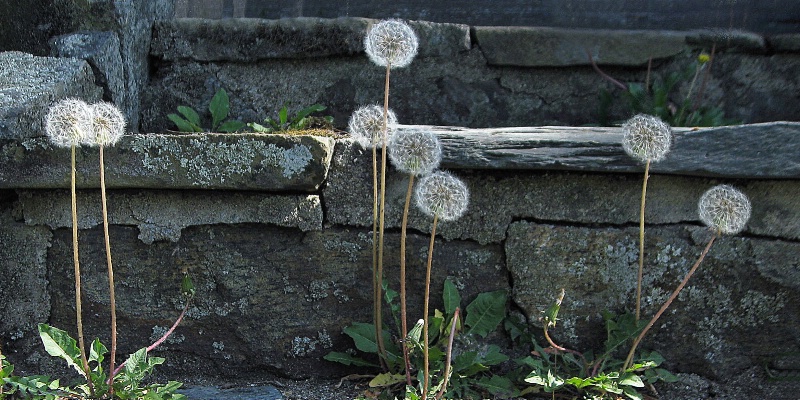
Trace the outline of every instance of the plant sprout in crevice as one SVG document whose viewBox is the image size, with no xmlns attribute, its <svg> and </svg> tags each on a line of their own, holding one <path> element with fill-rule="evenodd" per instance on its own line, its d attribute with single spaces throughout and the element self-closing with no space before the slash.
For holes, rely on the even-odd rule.
<svg viewBox="0 0 800 400">
<path fill-rule="evenodd" d="M 623 368 L 631 366 L 635 351 L 638 345 L 659 318 L 667 309 L 675 299 L 702 262 L 716 239 L 722 235 L 733 235 L 742 231 L 750 217 L 751 211 L 751 205 L 746 195 L 740 191 L 728 185 L 718 185 L 705 192 L 701 197 L 698 203 L 698 211 L 700 220 L 712 230 L 713 234 L 698 259 L 671 295 L 636 338 L 633 343 Z"/>
<path fill-rule="evenodd" d="M 429 323 L 428 319 L 429 309 L 430 285 L 433 251 L 438 220 L 447 221 L 456 220 L 464 214 L 467 208 L 469 200 L 469 192 L 465 183 L 448 172 L 438 171 L 421 178 L 415 192 L 415 199 L 417 207 L 425 214 L 433 217 L 426 269 L 426 282 L 423 311 L 424 315 L 423 329 L 424 375 L 422 387 L 422 399 L 426 400 L 430 383 L 429 364 L 429 342 L 428 331 Z"/>
<path fill-rule="evenodd" d="M 645 167 L 641 197 L 640 209 L 639 242 L 639 259 L 637 279 L 635 313 L 636 322 L 640 319 L 642 282 L 643 278 L 644 258 L 644 247 L 645 213 L 646 194 L 651 162 L 657 162 L 663 160 L 670 148 L 672 141 L 672 135 L 671 128 L 658 117 L 644 114 L 639 114 L 628 120 L 623 126 L 623 136 L 622 145 L 625 152 L 630 156 L 644 163 Z"/>
<path fill-rule="evenodd" d="M 104 236 L 109 285 L 111 321 L 111 342 L 109 371 L 113 372 L 109 379 L 113 381 L 117 348 L 117 327 L 115 290 L 109 231 L 106 190 L 104 151 L 105 146 L 113 146 L 120 140 L 124 133 L 126 123 L 125 118 L 119 109 L 113 103 L 101 102 L 92 105 L 93 117 L 93 135 L 90 139 L 89 145 L 95 145 L 99 147 L 99 164 L 101 199 Z"/>
<path fill-rule="evenodd" d="M 402 21 L 392 19 L 382 21 L 371 27 L 365 36 L 364 43 L 365 52 L 370 60 L 377 65 L 386 68 L 384 88 L 384 94 L 382 136 L 380 191 L 380 203 L 378 215 L 378 237 L 376 269 L 378 277 L 382 277 L 383 259 L 386 172 L 389 114 L 389 99 L 390 73 L 392 68 L 400 68 L 408 66 L 417 54 L 418 44 L 418 39 L 412 28 Z M 386 353 L 383 341 L 381 309 L 382 303 L 381 289 L 382 279 L 377 282 L 376 308 L 376 338 L 381 356 L 381 363 L 385 364 Z"/>
<path fill-rule="evenodd" d="M 82 320 L 81 279 L 78 243 L 77 201 L 76 188 L 76 147 L 89 141 L 92 133 L 93 115 L 92 109 L 84 101 L 77 99 L 66 99 L 57 103 L 50 108 L 45 119 L 45 131 L 51 142 L 58 147 L 69 147 L 71 151 L 71 203 L 73 252 L 75 287 L 76 323 L 78 341 L 83 371 L 87 377 L 89 374 L 89 366 L 86 354 Z M 88 381 L 92 392 L 91 381 Z"/>
<path fill-rule="evenodd" d="M 441 144 L 437 136 L 430 131 L 416 130 L 402 130 L 393 135 L 388 152 L 389 158 L 396 169 L 409 175 L 409 179 L 402 218 L 401 228 L 400 259 L 400 301 L 401 323 L 401 337 L 405 339 L 408 335 L 406 297 L 406 240 L 409 208 L 413 191 L 414 177 L 427 175 L 434 171 L 439 166 L 442 156 Z M 407 385 L 412 385 L 410 367 L 409 348 L 404 343 L 403 348 Z"/>
</svg>

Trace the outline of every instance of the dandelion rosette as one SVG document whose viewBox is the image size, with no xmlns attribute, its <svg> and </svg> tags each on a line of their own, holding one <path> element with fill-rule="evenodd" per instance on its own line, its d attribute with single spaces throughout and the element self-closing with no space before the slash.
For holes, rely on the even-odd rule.
<svg viewBox="0 0 800 400">
<path fill-rule="evenodd" d="M 429 131 L 414 129 L 409 130 L 401 130 L 394 134 L 388 148 L 388 155 L 393 165 L 399 170 L 408 174 L 417 176 L 426 175 L 438 168 L 442 157 L 442 149 L 441 144 L 437 136 L 433 133 Z"/>
<path fill-rule="evenodd" d="M 61 101 L 50 107 L 45 119 L 45 130 L 47 135 L 53 144 L 59 147 L 66 147 L 77 146 L 87 141 L 92 133 L 92 118 L 93 114 L 91 108 L 83 101 L 79 99 L 69 98 Z"/>
<path fill-rule="evenodd" d="M 457 219 L 463 215 L 467 208 L 469 200 L 469 193 L 467 187 L 464 182 L 449 173 L 441 171 L 437 171 L 422 178 L 417 186 L 415 193 L 415 198 L 418 208 L 426 214 L 430 216 L 435 216 L 442 220 L 447 221 Z"/>
<path fill-rule="evenodd" d="M 628 120 L 623 126 L 623 138 L 622 142 L 623 148 L 627 154 L 634 158 L 643 162 L 649 161 L 656 162 L 663 160 L 670 148 L 672 140 L 672 134 L 670 126 L 657 117 L 644 114 L 639 114 Z"/>
<path fill-rule="evenodd" d="M 91 108 L 93 112 L 93 130 L 94 136 L 90 141 L 89 145 L 112 146 L 117 143 L 124 133 L 126 123 L 125 118 L 119 108 L 112 103 L 104 102 L 92 104 Z"/>
<path fill-rule="evenodd" d="M 365 147 L 383 147 L 383 141 L 384 110 L 382 106 L 374 105 L 368 105 L 359 108 L 352 114 L 348 124 L 348 130 L 354 139 L 360 143 Z M 396 131 L 398 123 L 396 115 L 392 110 L 388 110 L 387 117 L 387 141 L 389 141 Z"/>
<path fill-rule="evenodd" d="M 409 65 L 417 53 L 418 47 L 418 39 L 412 28 L 407 24 L 399 20 L 392 19 L 382 21 L 371 27 L 366 36 L 364 42 L 365 50 L 370 60 L 374 63 L 380 66 L 394 68 L 401 68 Z"/>
<path fill-rule="evenodd" d="M 728 185 L 719 185 L 710 189 L 703 194 L 700 199 L 698 205 L 699 216 L 702 222 L 711 228 L 723 234 L 735 234 L 742 231 L 750 217 L 751 211 L 751 204 L 747 196 L 740 191 Z"/>
</svg>

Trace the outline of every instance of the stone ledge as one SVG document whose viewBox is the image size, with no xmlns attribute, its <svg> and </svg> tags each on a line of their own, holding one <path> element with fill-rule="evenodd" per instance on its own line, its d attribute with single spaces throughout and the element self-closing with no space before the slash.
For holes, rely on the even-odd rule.
<svg viewBox="0 0 800 400">
<path fill-rule="evenodd" d="M 186 18 L 162 21 L 155 24 L 151 51 L 152 55 L 171 61 L 185 59 L 197 61 L 227 61 L 250 62 L 266 59 L 287 58 L 303 58 L 337 56 L 347 56 L 364 52 L 363 41 L 368 28 L 378 20 L 346 17 L 331 19 L 301 17 L 297 18 L 274 20 L 250 19 L 227 19 L 217 20 Z M 425 21 L 409 21 L 420 40 L 419 55 L 434 57 L 450 56 L 470 49 L 470 31 L 468 25 L 434 23 Z"/>
<path fill-rule="evenodd" d="M 146 244 L 166 240 L 178 242 L 183 229 L 191 226 L 221 224 L 262 223 L 285 227 L 295 227 L 303 231 L 322 230 L 323 214 L 319 195 L 282 195 L 259 193 L 203 191 L 183 191 L 179 192 L 141 191 L 135 193 L 110 191 L 108 195 L 109 223 L 115 225 L 133 225 L 139 228 L 139 239 Z M 65 190 L 44 190 L 40 191 L 19 191 L 19 199 L 26 225 L 45 225 L 53 229 L 71 227 L 70 194 Z M 78 191 L 79 208 L 78 225 L 80 229 L 88 229 L 102 224 L 100 197 L 99 191 Z"/>
<path fill-rule="evenodd" d="M 502 169 L 565 170 L 607 172 L 641 172 L 643 166 L 625 154 L 621 146 L 622 130 L 618 127 L 521 127 L 474 129 L 455 127 L 415 126 L 407 125 L 401 129 L 430 129 L 443 141 L 444 153 L 443 166 L 447 168 L 468 169 Z M 767 123 L 711 128 L 675 128 L 675 139 L 671 152 L 664 161 L 651 165 L 652 173 L 712 177 L 774 179 L 800 179 L 800 163 L 796 162 L 800 150 L 800 123 L 790 122 Z"/>
<path fill-rule="evenodd" d="M 587 50 L 598 64 L 611 65 L 636 66 L 646 65 L 650 57 L 655 59 L 672 57 L 686 50 L 685 33 L 674 31 L 626 31 L 571 29 L 540 27 L 472 27 L 477 42 L 487 59 L 489 65 L 502 66 L 545 67 L 589 65 Z"/>
<path fill-rule="evenodd" d="M 326 178 L 333 150 L 334 140 L 326 137 L 252 134 L 214 134 L 146 135 L 126 135 L 117 146 L 105 150 L 107 188 L 174 189 L 220 189 L 311 192 L 319 188 Z M 69 187 L 69 149 L 55 148 L 43 137 L 17 141 L 0 141 L 0 160 L 5 166 L 0 172 L 0 188 L 31 189 Z M 79 188 L 99 188 L 98 148 L 79 148 L 77 156 L 77 184 Z"/>
<path fill-rule="evenodd" d="M 13 51 L 0 53 L 0 139 L 20 139 L 39 136 L 44 132 L 43 122 L 49 106 L 58 100 L 69 97 L 81 98 L 89 102 L 97 101 L 103 92 L 96 86 L 93 72 L 89 65 L 81 59 L 40 57 L 25 53 Z"/>
</svg>

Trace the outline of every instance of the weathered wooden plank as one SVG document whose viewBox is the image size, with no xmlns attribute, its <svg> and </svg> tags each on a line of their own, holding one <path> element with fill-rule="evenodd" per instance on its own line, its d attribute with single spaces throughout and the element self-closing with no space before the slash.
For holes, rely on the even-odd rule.
<svg viewBox="0 0 800 400">
<path fill-rule="evenodd" d="M 400 129 L 430 129 L 442 139 L 444 156 L 443 167 L 461 169 L 493 169 L 570 170 L 608 172 L 641 172 L 643 165 L 625 154 L 621 146 L 622 130 L 617 127 L 520 127 L 475 129 L 451 127 L 408 125 Z M 680 175 L 737 178 L 800 179 L 800 123 L 788 122 L 768 123 L 700 129 L 682 128 L 674 129 L 675 139 L 670 153 L 664 161 L 651 165 L 651 172 Z"/>
</svg>

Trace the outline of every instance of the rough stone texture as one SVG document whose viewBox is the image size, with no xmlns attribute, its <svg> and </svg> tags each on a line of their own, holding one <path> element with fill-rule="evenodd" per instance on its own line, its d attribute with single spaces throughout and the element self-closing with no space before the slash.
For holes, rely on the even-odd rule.
<svg viewBox="0 0 800 400">
<path fill-rule="evenodd" d="M 474 27 L 473 31 L 477 42 L 486 57 L 488 64 L 496 66 L 546 67 L 558 67 L 578 65 L 589 65 L 588 53 L 592 56 L 598 64 L 630 66 L 646 65 L 649 58 L 658 59 L 671 57 L 686 49 L 685 33 L 664 31 L 604 31 L 565 29 L 541 27 L 516 27 Z"/>
<path fill-rule="evenodd" d="M 363 51 L 363 38 L 370 20 L 358 18 L 327 19 L 311 18 L 296 18 L 283 20 L 237 19 L 209 20 L 205 19 L 181 19 L 167 20 L 157 23 L 154 28 L 151 54 L 172 61 L 180 59 L 190 59 L 198 61 L 231 61 L 250 62 L 268 58 L 291 58 L 322 57 L 348 55 Z"/>
<path fill-rule="evenodd" d="M 124 65 L 120 54 L 121 46 L 118 36 L 113 32 L 80 32 L 55 37 L 50 40 L 51 54 L 56 57 L 72 57 L 86 60 L 91 66 L 95 75 L 95 82 L 104 89 L 103 99 L 116 104 L 122 111 L 132 111 L 127 103 L 128 97 L 125 92 L 125 83 L 123 71 Z M 131 120 L 131 115 L 126 115 L 127 120 Z"/>
<path fill-rule="evenodd" d="M 47 251 L 52 235 L 50 231 L 44 227 L 27 227 L 14 219 L 10 211 L 3 206 L 0 210 L 0 280 L 0 296 L 3 300 L 3 305 L 0 309 L 0 344 L 7 356 L 19 346 L 29 349 L 40 344 L 39 338 L 36 331 L 38 323 L 47 321 L 50 315 L 50 296 L 48 289 Z M 7 343 L 15 343 L 10 349 Z"/>
<path fill-rule="evenodd" d="M 456 221 L 443 223 L 436 229 L 443 237 L 476 240 L 480 243 L 495 243 L 503 241 L 510 223 L 519 218 L 555 222 L 571 221 L 581 224 L 632 224 L 638 222 L 643 166 L 636 174 L 613 175 L 575 172 L 502 170 L 498 172 L 478 172 L 474 170 L 453 170 L 455 174 L 464 179 L 470 190 L 470 205 L 465 216 Z M 361 226 L 371 226 L 372 216 L 372 198 L 372 153 L 349 141 L 338 141 L 327 184 L 324 189 L 326 220 L 335 224 Z M 753 216 L 747 228 L 752 234 L 796 240 L 800 231 L 796 222 L 800 219 L 799 193 L 800 180 L 776 181 L 748 181 L 741 187 L 753 202 Z M 685 222 L 697 222 L 697 201 L 707 189 L 726 180 L 651 174 L 648 188 L 647 221 L 654 224 L 671 224 Z M 407 176 L 390 168 L 387 178 L 386 227 L 399 227 L 407 186 Z M 431 221 L 412 206 L 409 217 L 409 227 L 429 232 Z M 452 141 L 446 140 L 444 166 L 452 165 L 465 158 L 449 158 Z M 614 171 L 616 166 L 610 163 L 606 168 Z M 475 155 L 474 161 L 481 163 L 480 155 Z M 679 155 L 676 150 L 671 156 Z"/>
<path fill-rule="evenodd" d="M 187 227 L 177 243 L 157 242 L 147 246 L 138 240 L 135 228 L 113 226 L 110 233 L 113 246 L 118 314 L 120 321 L 120 351 L 124 353 L 136 350 L 157 338 L 179 313 L 182 303 L 178 290 L 183 269 L 192 275 L 198 293 L 186 320 L 156 354 L 167 357 L 167 366 L 161 371 L 175 377 L 202 377 L 237 376 L 241 378 L 257 376 L 268 370 L 295 377 L 322 376 L 341 377 L 344 370 L 335 364 L 320 361 L 320 357 L 332 350 L 342 351 L 353 346 L 350 338 L 341 334 L 342 328 L 356 321 L 362 322 L 371 320 L 371 234 L 365 229 L 328 229 L 322 232 L 306 232 L 257 224 L 222 225 Z M 441 284 L 449 276 L 461 290 L 465 304 L 481 291 L 509 289 L 508 272 L 504 269 L 501 246 L 482 246 L 466 241 L 437 241 L 434 251 L 432 306 L 441 308 Z M 108 298 L 102 231 L 99 227 L 81 233 L 82 274 L 84 278 L 87 337 L 107 337 Z M 51 324 L 73 330 L 74 311 L 71 306 L 71 234 L 68 228 L 55 231 L 47 261 L 51 276 L 65 276 L 63 280 L 51 280 L 49 289 L 53 307 Z M 410 234 L 408 245 L 408 272 L 409 316 L 414 320 L 420 317 L 428 239 L 425 235 Z M 386 239 L 387 280 L 396 282 L 399 235 L 391 232 Z"/>
<path fill-rule="evenodd" d="M 582 39 L 606 43 L 629 33 L 597 30 L 590 35 L 583 31 L 558 30 L 573 50 L 582 53 L 574 60 L 585 67 L 520 67 L 491 65 L 486 42 L 468 40 L 467 26 L 412 21 L 412 25 L 421 37 L 420 53 L 410 66 L 392 71 L 390 105 L 404 124 L 485 127 L 556 125 L 575 126 L 621 121 L 631 116 L 626 100 L 619 91 L 589 67 Z M 142 95 L 142 130 L 159 133 L 174 126 L 166 117 L 180 105 L 188 105 L 204 113 L 217 88 L 225 88 L 232 98 L 231 116 L 247 122 L 261 121 L 267 116 L 274 117 L 284 104 L 292 113 L 314 103 L 327 105 L 324 114 L 334 116 L 337 127 L 344 128 L 351 114 L 358 106 L 378 102 L 383 98 L 384 71 L 371 63 L 360 51 L 326 58 L 264 58 L 251 62 L 221 60 L 208 62 L 185 58 L 156 64 L 151 81 Z M 799 119 L 800 103 L 797 98 L 800 72 L 800 56 L 795 53 L 771 54 L 744 39 L 763 43 L 763 37 L 738 32 L 730 41 L 732 47 L 727 49 L 719 42 L 708 76 L 703 75 L 702 105 L 722 107 L 727 118 L 748 123 Z M 671 43 L 668 57 L 654 61 L 650 78 L 663 77 L 693 65 L 700 51 L 711 52 L 715 36 L 707 31 L 647 32 L 657 42 Z M 651 50 L 660 47 L 635 40 L 625 41 L 599 48 L 597 55 L 605 72 L 624 83 L 643 83 L 647 78 L 647 60 Z M 495 47 L 514 59 L 530 59 L 532 50 L 507 43 L 539 43 L 514 38 L 509 34 L 516 29 L 486 27 L 486 31 L 508 29 L 508 38 Z M 246 20 L 234 19 L 221 22 L 197 22 L 206 27 L 224 24 L 237 32 L 243 43 L 260 43 L 260 36 L 245 37 Z M 196 31 L 195 41 L 210 41 L 230 49 L 244 49 L 224 39 L 214 29 Z M 691 91 L 696 97 L 699 88 L 688 80 L 677 85 L 669 100 L 677 105 Z M 366 20 L 344 17 L 328 23 L 355 34 Z M 165 48 L 171 43 L 158 35 L 158 56 L 187 53 L 185 47 Z M 601 111 L 601 94 L 610 92 L 610 111 Z M 533 61 L 553 58 L 565 51 L 547 51 L 547 57 L 535 57 Z M 180 22 L 170 23 L 176 37 L 182 37 Z M 609 53 L 636 56 L 636 60 L 622 61 Z M 273 21 L 262 24 L 290 24 L 299 22 Z M 686 36 L 695 37 L 693 44 L 686 43 Z M 632 62 L 636 67 L 615 65 Z M 544 28 L 521 30 L 543 32 Z M 647 52 L 635 46 L 647 46 Z"/>
<path fill-rule="evenodd" d="M 714 30 L 702 30 L 689 32 L 686 37 L 686 42 L 692 45 L 709 49 L 713 46 L 718 51 L 734 51 L 756 53 L 765 53 L 767 50 L 767 41 L 763 36 L 752 32 L 730 29 L 716 29 Z"/>
<path fill-rule="evenodd" d="M 775 52 L 800 52 L 800 34 L 788 34 L 776 35 L 769 37 L 769 44 Z"/>
<path fill-rule="evenodd" d="M 624 153 L 622 145 L 622 128 L 562 127 L 524 127 L 481 129 L 469 129 L 453 127 L 405 126 L 400 129 L 419 129 L 433 131 L 443 142 L 443 167 L 466 169 L 558 169 L 611 172 L 637 172 L 642 170 L 642 165 Z M 666 160 L 652 165 L 651 172 L 679 175 L 722 176 L 732 178 L 800 179 L 800 163 L 793 162 L 794 155 L 800 153 L 800 144 L 795 140 L 800 134 L 800 123 L 766 123 L 738 126 L 697 129 L 675 128 L 674 143 Z M 735 148 L 736 159 L 725 157 Z M 769 152 L 772 157 L 762 157 Z"/>
<path fill-rule="evenodd" d="M 321 230 L 323 215 L 319 195 L 303 195 L 299 196 L 238 192 L 164 192 L 140 191 L 135 193 L 127 192 L 107 192 L 107 201 L 109 209 L 109 223 L 113 225 L 136 225 L 139 229 L 139 239 L 147 245 L 159 240 L 179 241 L 183 228 L 199 225 L 256 223 L 298 228 L 302 231 Z M 20 191 L 19 197 L 26 225 L 45 225 L 53 229 L 71 227 L 70 192 L 61 190 L 42 190 L 38 191 Z M 81 229 L 88 229 L 102 224 L 100 191 L 80 191 L 78 197 L 79 208 L 78 225 Z"/>
<path fill-rule="evenodd" d="M 728 378 L 751 366 L 758 365 L 786 353 L 786 349 L 797 346 L 799 300 L 793 276 L 781 280 L 769 271 L 762 275 L 748 260 L 757 260 L 774 253 L 786 255 L 782 259 L 768 258 L 775 270 L 790 275 L 797 275 L 800 244 L 752 238 L 734 237 L 717 240 L 698 272 L 644 342 L 642 347 L 658 350 L 671 362 L 670 368 Z M 566 296 L 559 314 L 560 326 L 550 332 L 565 346 L 582 349 L 601 345 L 604 329 L 599 315 L 604 309 L 616 312 L 630 309 L 634 298 L 638 252 L 638 228 L 602 228 L 544 225 L 527 222 L 518 222 L 511 225 L 506 243 L 507 260 L 512 276 L 515 301 L 534 322 L 554 299 L 561 287 L 566 289 Z M 660 307 L 694 262 L 711 235 L 708 230 L 694 227 L 675 226 L 648 228 L 645 252 L 645 273 L 642 299 L 643 315 L 650 316 Z M 755 333 L 761 337 L 769 337 L 770 341 L 752 340 Z"/>
<path fill-rule="evenodd" d="M 95 86 L 93 73 L 88 64 L 81 60 L 40 57 L 13 51 L 0 53 L 0 139 L 16 139 L 40 136 L 44 135 L 44 118 L 50 105 L 64 98 L 71 97 L 81 98 L 88 102 L 96 101 L 102 92 Z"/>
<path fill-rule="evenodd" d="M 297 191 L 309 192 L 318 189 L 326 177 L 334 139 L 315 136 L 268 135 L 254 134 L 197 134 L 193 135 L 130 135 L 123 137 L 116 147 L 105 149 L 106 183 L 108 188 L 162 188 Z M 20 141 L 8 141 L 0 143 L 0 160 L 8 167 L 0 170 L 0 187 L 29 188 L 69 188 L 69 149 L 55 148 L 43 138 Z M 99 184 L 98 150 L 94 148 L 79 148 L 77 185 L 82 188 L 98 188 Z"/>
</svg>

